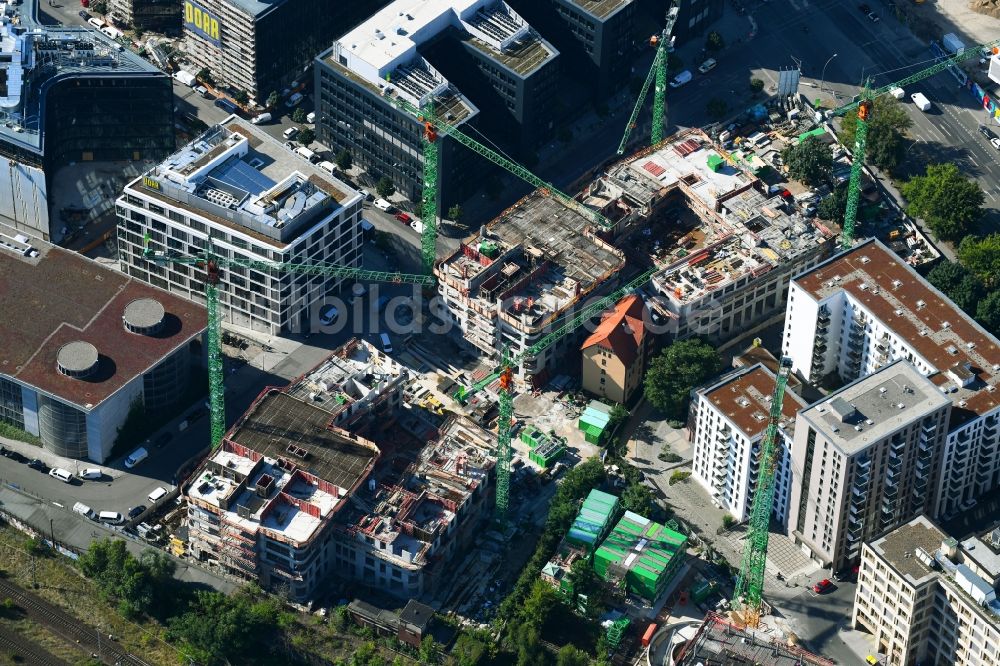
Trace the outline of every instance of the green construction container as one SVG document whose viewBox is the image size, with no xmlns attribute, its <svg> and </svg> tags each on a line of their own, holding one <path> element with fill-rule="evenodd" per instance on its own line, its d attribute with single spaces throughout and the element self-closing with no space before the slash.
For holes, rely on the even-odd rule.
<svg viewBox="0 0 1000 666">
<path fill-rule="evenodd" d="M 594 401 L 590 403 L 581 416 L 578 423 L 578 428 L 584 432 L 586 441 L 593 444 L 599 444 L 602 435 L 610 419 L 610 407 L 607 412 L 601 410 L 607 405 Z"/>
<path fill-rule="evenodd" d="M 725 163 L 722 157 L 717 154 L 713 153 L 708 156 L 707 163 L 708 168 L 714 172 L 718 172 L 718 171 Z"/>
<path fill-rule="evenodd" d="M 566 449 L 561 440 L 548 438 L 540 443 L 529 452 L 529 459 L 543 468 L 548 468 L 552 465 L 565 454 Z"/>
<path fill-rule="evenodd" d="M 710 596 L 717 586 L 714 580 L 707 580 L 698 585 L 691 590 L 691 598 L 694 603 L 701 603 Z"/>
<path fill-rule="evenodd" d="M 586 548 L 590 553 L 606 535 L 618 511 L 619 501 L 617 497 L 595 489 L 590 492 L 568 532 L 566 538 L 571 544 Z"/>
<path fill-rule="evenodd" d="M 595 572 L 605 581 L 623 582 L 627 590 L 651 602 L 655 601 L 673 578 L 684 559 L 687 537 L 632 512 L 626 513 L 597 550 L 594 559 Z"/>
</svg>

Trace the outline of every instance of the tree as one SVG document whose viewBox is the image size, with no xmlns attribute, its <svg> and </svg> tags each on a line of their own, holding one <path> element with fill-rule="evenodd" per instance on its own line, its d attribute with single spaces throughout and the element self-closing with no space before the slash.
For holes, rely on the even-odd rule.
<svg viewBox="0 0 1000 666">
<path fill-rule="evenodd" d="M 958 256 L 963 266 L 980 280 L 989 289 L 993 289 L 1000 285 L 1000 234 L 991 234 L 980 238 L 970 236 L 963 239 L 959 247 Z"/>
<path fill-rule="evenodd" d="M 211 72 L 208 67 L 204 67 L 197 73 L 196 77 L 199 81 L 210 83 L 213 81 L 212 77 Z"/>
<path fill-rule="evenodd" d="M 306 112 L 300 107 L 296 107 L 291 115 L 291 120 L 296 123 L 302 123 L 306 121 Z"/>
<path fill-rule="evenodd" d="M 977 183 L 967 177 L 952 163 L 926 166 L 926 176 L 915 176 L 901 186 L 901 192 L 908 202 L 907 211 L 911 216 L 923 219 L 938 239 L 956 241 L 972 233 L 976 223 L 982 216 L 982 206 L 985 200 L 983 191 Z"/>
<path fill-rule="evenodd" d="M 943 260 L 934 267 L 926 276 L 929 282 L 941 291 L 959 307 L 963 310 L 975 316 L 977 304 L 983 295 L 984 289 L 980 280 L 961 264 Z"/>
<path fill-rule="evenodd" d="M 683 419 L 686 412 L 687 402 L 691 389 L 718 373 L 722 366 L 721 360 L 714 347 L 698 339 L 690 339 L 675 342 L 652 360 L 644 381 L 645 396 L 653 406 L 666 412 L 668 418 Z"/>
<path fill-rule="evenodd" d="M 173 562 L 163 554 L 151 550 L 143 553 L 138 559 L 129 553 L 124 540 L 107 538 L 91 542 L 88 550 L 76 561 L 82 573 L 95 581 L 102 595 L 106 600 L 117 604 L 118 611 L 126 618 L 164 610 L 170 600 L 169 589 L 174 567 Z"/>
<path fill-rule="evenodd" d="M 571 644 L 566 644 L 557 652 L 556 666 L 588 666 L 590 663 L 590 657 L 583 651 Z"/>
<path fill-rule="evenodd" d="M 395 187 L 391 179 L 387 176 L 383 176 L 376 184 L 376 191 L 379 196 L 386 199 L 396 192 Z"/>
<path fill-rule="evenodd" d="M 188 611 L 181 615 L 170 618 L 168 622 L 168 638 L 183 642 L 186 653 L 198 663 L 209 665 L 229 663 L 252 663 L 254 656 L 268 651 L 269 643 L 279 627 L 280 605 L 270 598 L 257 599 L 245 590 L 229 596 L 215 591 L 198 591 Z"/>
<path fill-rule="evenodd" d="M 705 45 L 706 50 L 714 53 L 719 51 L 725 47 L 725 43 L 721 34 L 716 31 L 712 31 L 706 36 Z"/>
<path fill-rule="evenodd" d="M 839 222 L 843 220 L 846 212 L 848 189 L 848 182 L 837 184 L 832 193 L 821 200 L 817 206 L 817 214 L 821 219 Z"/>
<path fill-rule="evenodd" d="M 547 653 L 539 641 L 539 630 L 535 627 L 528 623 L 522 623 L 516 627 L 513 635 L 517 646 L 517 666 L 546 666 L 546 659 Z"/>
<path fill-rule="evenodd" d="M 602 443 L 606 445 L 610 442 L 611 437 L 613 436 L 620 426 L 624 424 L 629 419 L 629 412 L 622 404 L 615 403 L 610 410 L 608 421 L 602 433 Z"/>
<path fill-rule="evenodd" d="M 315 132 L 310 128 L 303 128 L 298 134 L 296 138 L 297 142 L 304 146 L 310 145 L 315 139 Z"/>
<path fill-rule="evenodd" d="M 280 100 L 279 95 L 277 91 L 272 91 L 268 96 L 266 100 L 266 104 L 267 108 L 273 108 L 277 106 Z"/>
<path fill-rule="evenodd" d="M 419 651 L 420 662 L 423 664 L 432 664 L 438 662 L 438 648 L 432 636 L 428 635 L 421 640 Z"/>
<path fill-rule="evenodd" d="M 728 104 L 724 99 L 718 98 L 711 98 L 706 105 L 706 112 L 711 119 L 716 120 L 720 120 L 724 117 L 728 110 Z"/>
<path fill-rule="evenodd" d="M 539 629 L 543 626 L 557 600 L 555 593 L 550 585 L 540 579 L 536 579 L 529 595 L 522 606 L 520 615 L 524 622 Z"/>
<path fill-rule="evenodd" d="M 336 156 L 335 161 L 337 166 L 340 170 L 345 172 L 351 169 L 353 165 L 353 159 L 351 154 L 346 148 L 340 150 Z"/>
<path fill-rule="evenodd" d="M 912 125 L 912 121 L 903 106 L 892 95 L 883 95 L 875 99 L 868 126 L 865 161 L 885 170 L 891 171 L 897 167 L 905 156 L 904 134 Z M 857 113 L 851 112 L 842 117 L 839 135 L 841 141 L 844 145 L 853 147 L 857 125 Z"/>
<path fill-rule="evenodd" d="M 782 151 L 781 155 L 791 177 L 811 186 L 819 185 L 828 179 L 832 171 L 832 154 L 830 147 L 815 137 L 811 136 L 799 143 L 788 144 Z"/>
<path fill-rule="evenodd" d="M 462 207 L 458 204 L 456 204 L 451 206 L 448 210 L 448 219 L 457 222 L 461 220 L 463 213 Z"/>
<path fill-rule="evenodd" d="M 994 335 L 1000 335 L 1000 291 L 993 291 L 978 303 L 976 310 L 976 318 L 984 328 Z"/>
<path fill-rule="evenodd" d="M 639 483 L 634 483 L 627 486 L 621 496 L 621 502 L 624 509 L 638 514 L 644 516 L 649 516 L 653 507 L 653 496 L 649 488 L 643 484 Z"/>
<path fill-rule="evenodd" d="M 233 95 L 234 99 L 238 104 L 242 106 L 246 106 L 250 101 L 250 97 L 246 90 L 239 90 Z"/>
<path fill-rule="evenodd" d="M 463 631 L 459 636 L 452 651 L 452 655 L 456 658 L 459 666 L 476 666 L 483 658 L 487 652 L 487 645 L 468 633 Z"/>
<path fill-rule="evenodd" d="M 749 86 L 751 90 L 754 94 L 758 94 L 763 91 L 765 85 L 763 80 L 755 77 L 752 77 L 749 82 Z"/>
</svg>

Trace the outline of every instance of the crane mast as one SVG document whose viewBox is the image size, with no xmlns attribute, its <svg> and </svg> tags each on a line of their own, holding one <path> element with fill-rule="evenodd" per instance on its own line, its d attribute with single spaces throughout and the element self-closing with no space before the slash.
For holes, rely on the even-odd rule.
<svg viewBox="0 0 1000 666">
<path fill-rule="evenodd" d="M 660 35 L 651 37 L 650 44 L 656 47 L 654 59 L 645 79 L 617 150 L 618 155 L 624 154 L 632 132 L 635 128 L 639 114 L 644 105 L 650 86 L 655 81 L 654 89 L 653 116 L 651 134 L 651 146 L 662 142 L 665 117 L 665 93 L 667 85 L 667 69 L 672 33 L 679 11 L 673 0 L 669 0 L 665 21 L 665 26 Z"/>
</svg>

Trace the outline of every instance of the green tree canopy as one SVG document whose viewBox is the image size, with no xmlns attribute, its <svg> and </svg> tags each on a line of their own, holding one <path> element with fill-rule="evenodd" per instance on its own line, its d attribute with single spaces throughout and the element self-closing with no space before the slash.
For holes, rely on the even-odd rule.
<svg viewBox="0 0 1000 666">
<path fill-rule="evenodd" d="M 751 90 L 755 94 L 760 93 L 764 88 L 765 84 L 763 80 L 752 76 L 749 82 L 749 86 Z"/>
<path fill-rule="evenodd" d="M 590 662 L 589 656 L 583 651 L 571 644 L 566 644 L 561 648 L 557 654 L 556 662 L 556 666 L 589 666 Z"/>
<path fill-rule="evenodd" d="M 302 107 L 296 107 L 291 115 L 291 120 L 296 123 L 302 123 L 306 121 L 306 113 Z"/>
<path fill-rule="evenodd" d="M 268 108 L 272 108 L 276 107 L 280 100 L 279 95 L 277 91 L 272 91 L 267 98 L 266 105 Z"/>
<path fill-rule="evenodd" d="M 812 186 L 821 184 L 829 178 L 832 171 L 832 153 L 830 147 L 815 137 L 811 136 L 800 143 L 787 145 L 783 150 L 781 155 L 791 177 Z"/>
<path fill-rule="evenodd" d="M 1000 336 L 1000 291 L 993 291 L 984 298 L 980 300 L 976 309 L 976 318 L 984 328 L 995 335 Z"/>
<path fill-rule="evenodd" d="M 908 202 L 907 211 L 911 216 L 922 218 L 939 239 L 957 241 L 969 235 L 982 215 L 982 206 L 984 202 L 984 193 L 978 184 L 961 173 L 956 165 L 947 163 L 926 166 L 926 176 L 915 176 L 901 186 L 901 192 Z"/>
<path fill-rule="evenodd" d="M 684 418 L 688 399 L 691 389 L 719 372 L 722 365 L 721 360 L 714 347 L 698 339 L 690 339 L 675 342 L 652 360 L 644 382 L 645 395 L 652 405 L 664 411 L 669 418 L 680 420 Z"/>
<path fill-rule="evenodd" d="M 945 260 L 937 264 L 927 275 L 928 281 L 941 291 L 963 310 L 975 316 L 978 301 L 982 298 L 984 289 L 980 280 L 961 264 Z"/>
<path fill-rule="evenodd" d="M 868 124 L 868 132 L 866 144 L 866 162 L 890 171 L 896 168 L 902 160 L 905 153 L 904 134 L 912 125 L 912 121 L 903 106 L 892 95 L 882 95 L 874 101 L 873 111 Z M 857 122 L 857 114 L 851 111 L 841 119 L 841 128 L 839 134 L 841 142 L 848 146 L 854 145 Z"/>
<path fill-rule="evenodd" d="M 197 73 L 196 78 L 201 81 L 210 83 L 213 81 L 212 77 L 211 72 L 208 67 L 203 68 Z"/>
<path fill-rule="evenodd" d="M 124 540 L 106 538 L 91 542 L 87 551 L 78 559 L 77 564 L 84 575 L 94 580 L 105 599 L 116 604 L 120 614 L 129 617 L 162 612 L 170 603 L 169 591 L 175 564 L 163 553 L 147 549 L 138 559 L 128 551 Z"/>
<path fill-rule="evenodd" d="M 380 197 L 387 198 L 391 196 L 396 190 L 392 181 L 388 176 L 384 176 L 376 183 L 376 192 Z"/>
<path fill-rule="evenodd" d="M 645 516 L 649 516 L 653 508 L 654 499 L 652 493 L 648 487 L 641 483 L 632 483 L 626 487 L 620 497 L 623 509 Z"/>
<path fill-rule="evenodd" d="M 817 206 L 817 214 L 822 219 L 830 221 L 835 221 L 839 223 L 843 221 L 846 211 L 848 188 L 848 183 L 844 182 L 837 185 L 831 194 L 822 199 Z"/>
<path fill-rule="evenodd" d="M 711 52 L 716 52 L 725 47 L 725 43 L 724 39 L 720 33 L 716 31 L 712 31 L 706 36 L 705 45 L 705 49 Z"/>
<path fill-rule="evenodd" d="M 295 139 L 303 146 L 307 146 L 311 144 L 315 139 L 315 133 L 312 129 L 308 128 L 303 128 L 299 133 Z"/>
<path fill-rule="evenodd" d="M 244 107 L 250 100 L 249 94 L 244 90 L 240 90 L 235 93 L 233 97 L 236 102 Z"/>
<path fill-rule="evenodd" d="M 988 288 L 993 289 L 1000 285 L 1000 234 L 991 234 L 983 237 L 967 237 L 963 239 L 959 247 L 958 255 L 962 265 L 977 277 Z"/>
<path fill-rule="evenodd" d="M 452 651 L 452 655 L 457 661 L 459 666 L 476 666 L 486 655 L 488 651 L 488 646 L 470 633 L 463 631 L 456 641 L 455 645 Z"/>
<path fill-rule="evenodd" d="M 336 156 L 336 164 L 339 169 L 343 171 L 348 171 L 353 165 L 353 159 L 351 153 L 346 149 L 341 149 Z"/>
<path fill-rule="evenodd" d="M 448 210 L 448 218 L 453 221 L 457 222 L 461 220 L 463 213 L 462 207 L 458 204 L 453 204 Z"/>
<path fill-rule="evenodd" d="M 268 645 L 281 623 L 280 605 L 270 598 L 256 599 L 248 592 L 241 591 L 229 596 L 213 591 L 198 591 L 189 610 L 182 615 L 170 618 L 168 636 L 183 643 L 187 651 L 198 663 L 210 665 L 230 663 L 252 663 L 254 655 L 268 652 Z"/>
</svg>

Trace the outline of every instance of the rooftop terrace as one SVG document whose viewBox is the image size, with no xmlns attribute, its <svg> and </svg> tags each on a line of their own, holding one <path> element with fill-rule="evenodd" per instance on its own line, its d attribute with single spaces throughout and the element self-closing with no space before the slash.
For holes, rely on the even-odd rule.
<svg viewBox="0 0 1000 666">
<path fill-rule="evenodd" d="M 574 4 L 597 18 L 604 19 L 631 3 L 634 0 L 572 0 Z"/>
<path fill-rule="evenodd" d="M 843 290 L 901 338 L 930 366 L 939 370 L 930 380 L 942 390 L 948 392 L 954 404 L 951 424 L 953 428 L 1000 405 L 1000 342 L 877 240 L 868 240 L 794 279 L 797 284 L 816 299 L 823 300 Z"/>
<path fill-rule="evenodd" d="M 762 365 L 758 364 L 731 376 L 706 390 L 704 394 L 706 399 L 749 439 L 753 439 L 762 435 L 766 428 L 776 379 L 774 374 Z M 797 412 L 807 405 L 795 392 L 786 390 L 783 397 L 782 416 L 779 426 L 790 436 L 792 435 Z"/>
</svg>

